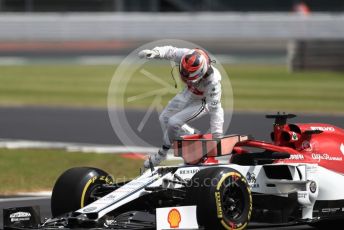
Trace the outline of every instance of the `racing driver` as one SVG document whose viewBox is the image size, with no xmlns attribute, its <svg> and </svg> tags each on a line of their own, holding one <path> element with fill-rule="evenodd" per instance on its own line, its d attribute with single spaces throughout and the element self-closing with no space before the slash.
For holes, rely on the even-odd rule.
<svg viewBox="0 0 344 230">
<path fill-rule="evenodd" d="M 221 73 L 213 66 L 210 58 L 206 51 L 197 48 L 193 49 L 183 48 L 178 48 L 170 46 L 163 46 L 161 47 L 156 47 L 151 50 L 143 50 L 138 53 L 140 58 L 155 59 L 165 59 L 174 61 L 179 67 L 180 77 L 185 84 L 185 88 L 173 98 L 159 116 L 160 123 L 164 134 L 162 146 L 157 153 L 151 154 L 149 158 L 144 162 L 144 168 L 150 168 L 150 160 L 154 166 L 158 165 L 166 158 L 168 150 L 170 149 L 174 139 L 180 136 L 198 133 L 198 131 L 187 124 L 203 116 L 208 113 L 210 114 L 210 128 L 213 138 L 220 138 L 223 133 L 224 112 L 221 103 Z"/>
</svg>

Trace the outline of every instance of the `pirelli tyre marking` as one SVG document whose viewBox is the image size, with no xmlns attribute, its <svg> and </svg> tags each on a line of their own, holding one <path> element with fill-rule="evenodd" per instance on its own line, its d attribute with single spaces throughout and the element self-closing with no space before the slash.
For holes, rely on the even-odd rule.
<svg viewBox="0 0 344 230">
<path fill-rule="evenodd" d="M 240 173 L 234 172 L 230 172 L 225 174 L 224 174 L 219 181 L 216 187 L 215 194 L 216 207 L 217 211 L 217 216 L 222 225 L 225 229 L 232 230 L 242 230 L 246 228 L 250 219 L 252 211 L 252 199 L 251 192 L 248 186 L 247 187 L 247 182 L 245 178 Z M 248 209 L 247 218 L 243 218 L 244 222 L 236 222 L 232 221 L 225 217 L 224 218 L 223 210 L 222 201 L 224 193 L 223 189 L 226 189 L 221 187 L 226 186 L 233 183 L 234 183 L 238 184 L 241 188 L 244 188 L 247 192 L 249 196 L 248 203 Z M 241 213 L 241 215 L 246 215 L 243 213 Z M 243 209 L 245 208 L 244 206 Z"/>
<path fill-rule="evenodd" d="M 95 176 L 89 179 L 86 184 L 84 188 L 83 189 L 81 196 L 81 201 L 80 206 L 82 209 L 85 205 L 85 197 L 88 190 L 90 186 L 96 182 L 97 180 L 105 182 L 105 184 L 111 184 L 112 182 L 112 181 L 111 177 L 102 175 L 104 176 Z"/>
</svg>

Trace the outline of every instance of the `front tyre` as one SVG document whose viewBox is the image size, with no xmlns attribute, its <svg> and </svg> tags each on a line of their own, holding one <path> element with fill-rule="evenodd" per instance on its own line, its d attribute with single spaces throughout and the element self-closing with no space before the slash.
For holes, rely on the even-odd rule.
<svg viewBox="0 0 344 230">
<path fill-rule="evenodd" d="M 77 167 L 69 169 L 62 174 L 57 180 L 55 184 L 52 192 L 51 203 L 51 208 L 52 216 L 56 217 L 63 214 L 80 209 L 95 200 L 92 196 L 93 192 L 104 184 L 113 184 L 113 178 L 107 173 L 102 170 L 96 168 L 86 167 Z"/>
<path fill-rule="evenodd" d="M 252 213 L 252 198 L 250 189 L 244 176 L 234 169 L 222 167 L 220 168 L 210 168 L 204 169 L 195 174 L 191 181 L 188 191 L 188 196 L 189 203 L 197 206 L 197 219 L 200 225 L 205 227 L 205 229 L 234 229 L 239 230 L 246 229 Z"/>
</svg>

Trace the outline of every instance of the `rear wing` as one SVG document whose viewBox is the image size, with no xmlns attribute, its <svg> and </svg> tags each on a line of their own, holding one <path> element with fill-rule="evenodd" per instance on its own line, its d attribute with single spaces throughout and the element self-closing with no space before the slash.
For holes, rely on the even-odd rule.
<svg viewBox="0 0 344 230">
<path fill-rule="evenodd" d="M 248 140 L 250 137 L 243 135 L 227 135 L 221 138 L 213 139 L 211 134 L 200 135 L 196 134 L 198 135 L 194 135 L 182 136 L 181 138 L 174 141 L 173 150 L 174 148 L 174 156 L 178 157 L 182 157 L 187 164 L 195 164 L 199 162 L 202 158 L 207 157 L 216 157 L 223 156 L 231 154 L 234 147 L 237 143 Z"/>
</svg>

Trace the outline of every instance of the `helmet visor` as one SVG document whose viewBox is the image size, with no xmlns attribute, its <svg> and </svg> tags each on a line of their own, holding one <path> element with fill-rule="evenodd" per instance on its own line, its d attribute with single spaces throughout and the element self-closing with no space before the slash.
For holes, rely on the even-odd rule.
<svg viewBox="0 0 344 230">
<path fill-rule="evenodd" d="M 192 73 L 191 73 L 181 66 L 180 69 L 180 73 L 181 77 L 184 82 L 192 82 L 194 83 L 200 80 L 202 76 L 202 74 L 201 73 L 193 76 L 192 77 Z"/>
</svg>

